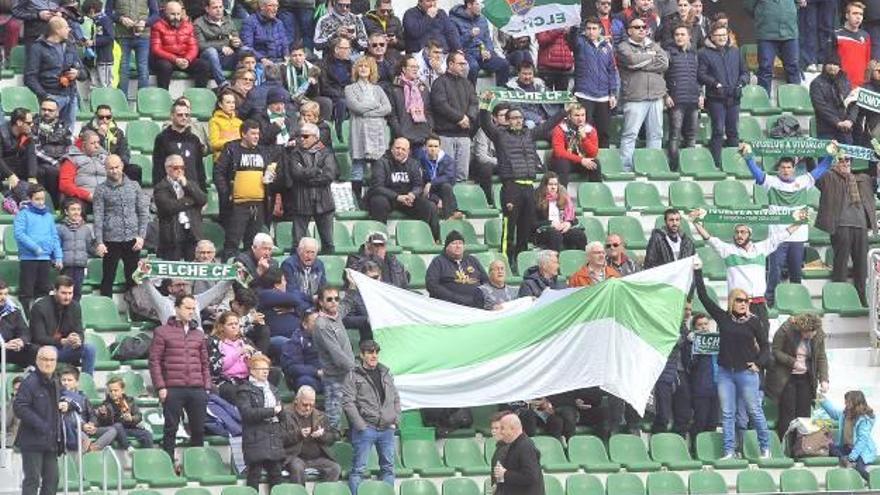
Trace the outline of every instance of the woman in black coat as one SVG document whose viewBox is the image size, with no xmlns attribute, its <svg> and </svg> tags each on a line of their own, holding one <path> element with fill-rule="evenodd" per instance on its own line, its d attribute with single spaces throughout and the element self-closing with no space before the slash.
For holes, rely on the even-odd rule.
<svg viewBox="0 0 880 495">
<path fill-rule="evenodd" d="M 236 403 L 242 419 L 242 448 L 247 469 L 247 485 L 258 490 L 263 469 L 267 472 L 269 490 L 282 481 L 282 464 L 284 456 L 280 418 L 282 410 L 282 404 L 275 388 L 267 382 L 272 360 L 263 355 L 254 355 L 249 361 L 250 378 L 238 390 Z"/>
</svg>

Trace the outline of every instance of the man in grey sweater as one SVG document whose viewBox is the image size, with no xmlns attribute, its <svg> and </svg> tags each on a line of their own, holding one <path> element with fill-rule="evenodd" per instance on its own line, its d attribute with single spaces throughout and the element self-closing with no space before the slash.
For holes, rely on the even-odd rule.
<svg viewBox="0 0 880 495">
<path fill-rule="evenodd" d="M 348 374 L 356 365 L 353 353 L 343 321 L 344 314 L 340 310 L 338 289 L 330 287 L 322 287 L 317 294 L 317 304 L 320 311 L 313 339 L 321 362 L 324 366 L 322 379 L 324 387 L 325 403 L 325 410 L 330 426 L 339 431 L 342 411 L 343 382 Z"/>
</svg>

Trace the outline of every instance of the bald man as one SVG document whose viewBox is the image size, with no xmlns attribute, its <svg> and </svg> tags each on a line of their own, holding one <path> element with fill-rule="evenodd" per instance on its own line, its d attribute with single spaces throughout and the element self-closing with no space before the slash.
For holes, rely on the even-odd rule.
<svg viewBox="0 0 880 495">
<path fill-rule="evenodd" d="M 72 129 L 75 125 L 78 106 L 77 79 L 80 71 L 83 67 L 75 43 L 67 43 L 71 30 L 66 20 L 60 16 L 53 16 L 48 21 L 46 35 L 36 40 L 27 55 L 24 77 L 24 83 L 41 101 L 50 96 L 57 104 L 60 118 Z"/>
<path fill-rule="evenodd" d="M 338 433 L 329 425 L 326 415 L 315 407 L 316 397 L 315 389 L 307 385 L 303 385 L 298 389 L 294 402 L 282 417 L 283 438 L 285 451 L 284 465 L 290 474 L 290 482 L 305 485 L 306 478 L 305 469 L 315 469 L 320 473 L 322 481 L 338 481 L 341 471 L 340 465 L 335 461 L 330 447 L 338 438 Z"/>
<path fill-rule="evenodd" d="M 506 445 L 507 452 L 497 459 L 492 472 L 492 478 L 497 487 L 495 495 L 545 495 L 543 476 L 540 463 L 540 455 L 532 440 L 525 435 L 519 417 L 512 413 L 501 418 L 500 425 L 500 433 L 501 439 Z"/>
<path fill-rule="evenodd" d="M 206 87 L 210 74 L 210 65 L 206 60 L 198 58 L 199 48 L 193 25 L 188 18 L 184 16 L 182 5 L 174 0 L 165 4 L 163 17 L 153 25 L 150 31 L 150 66 L 157 78 L 157 86 L 168 90 L 173 71 L 181 71 L 185 72 L 194 78 L 196 87 Z"/>
</svg>

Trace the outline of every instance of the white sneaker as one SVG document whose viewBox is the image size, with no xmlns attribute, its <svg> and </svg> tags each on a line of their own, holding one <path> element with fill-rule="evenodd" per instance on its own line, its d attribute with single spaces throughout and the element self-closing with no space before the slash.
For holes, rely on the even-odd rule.
<svg viewBox="0 0 880 495">
<path fill-rule="evenodd" d="M 728 452 L 718 460 L 723 461 L 732 460 L 736 459 L 736 454 L 733 452 Z"/>
<path fill-rule="evenodd" d="M 765 449 L 761 451 L 760 459 L 769 459 L 772 457 L 769 449 Z"/>
</svg>

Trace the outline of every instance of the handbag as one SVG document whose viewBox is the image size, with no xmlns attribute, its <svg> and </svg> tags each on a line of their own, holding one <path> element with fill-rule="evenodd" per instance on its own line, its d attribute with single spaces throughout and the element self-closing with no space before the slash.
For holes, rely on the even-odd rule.
<svg viewBox="0 0 880 495">
<path fill-rule="evenodd" d="M 824 429 L 804 434 L 797 432 L 792 451 L 795 458 L 807 457 L 823 457 L 829 455 L 832 439 L 830 433 Z"/>
</svg>

